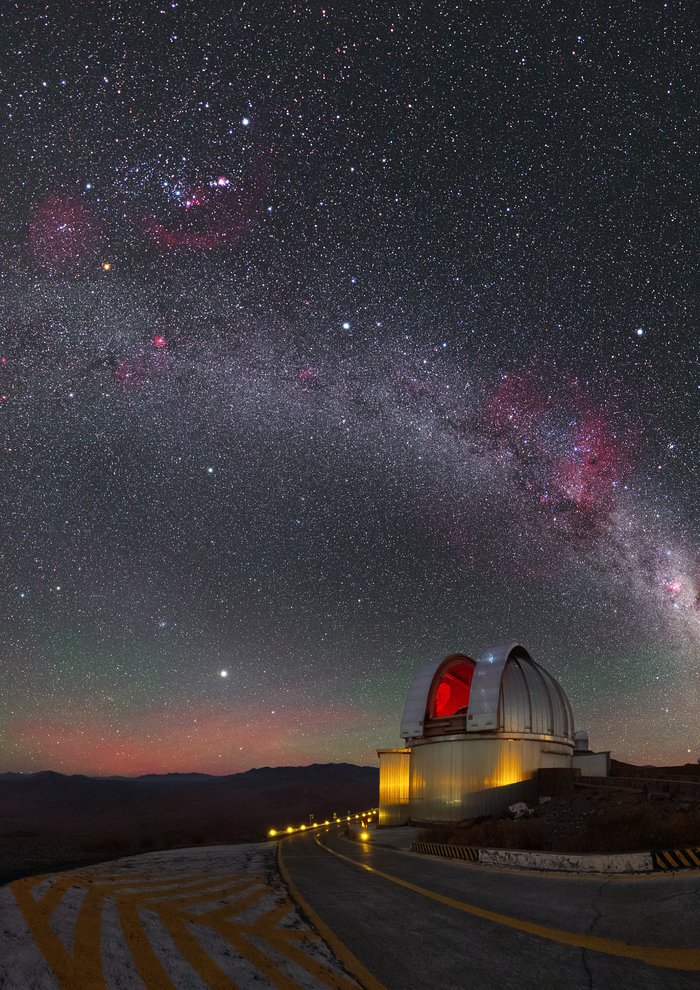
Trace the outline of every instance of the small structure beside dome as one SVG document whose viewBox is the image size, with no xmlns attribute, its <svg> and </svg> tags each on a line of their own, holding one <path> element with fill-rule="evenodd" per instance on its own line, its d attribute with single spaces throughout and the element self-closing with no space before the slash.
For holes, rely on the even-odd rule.
<svg viewBox="0 0 700 990">
<path fill-rule="evenodd" d="M 585 735 L 585 753 L 575 746 L 574 723 L 570 702 L 560 685 L 519 643 L 505 643 L 484 652 L 478 661 L 460 652 L 426 663 L 415 675 L 408 691 L 400 726 L 405 747 L 378 751 L 380 763 L 379 825 L 393 825 L 408 821 L 457 821 L 482 815 L 497 814 L 516 801 L 535 799 L 535 771 L 546 767 L 570 768 L 581 758 L 606 756 L 588 752 L 588 736 L 577 732 L 579 747 Z M 599 758 L 595 766 L 599 773 L 603 765 Z"/>
</svg>

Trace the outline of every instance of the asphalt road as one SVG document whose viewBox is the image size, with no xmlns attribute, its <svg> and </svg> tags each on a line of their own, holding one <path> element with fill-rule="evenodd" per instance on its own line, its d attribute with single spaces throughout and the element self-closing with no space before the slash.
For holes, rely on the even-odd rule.
<svg viewBox="0 0 700 990">
<path fill-rule="evenodd" d="M 538 988 L 639 990 L 700 988 L 700 871 L 667 875 L 640 875 L 628 878 L 558 875 L 490 868 L 483 865 L 441 860 L 353 842 L 333 831 L 317 836 L 296 836 L 281 843 L 282 860 L 302 896 L 333 932 L 387 990 L 494 990 Z M 593 949 L 585 942 L 590 937 L 601 939 Z M 653 965 L 633 957 L 640 954 L 654 960 Z"/>
</svg>

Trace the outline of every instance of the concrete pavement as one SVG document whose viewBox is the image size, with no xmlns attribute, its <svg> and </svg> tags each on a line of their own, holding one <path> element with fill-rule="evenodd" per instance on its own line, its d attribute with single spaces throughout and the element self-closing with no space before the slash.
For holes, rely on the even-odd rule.
<svg viewBox="0 0 700 990">
<path fill-rule="evenodd" d="M 624 877 L 601 877 L 543 874 L 430 858 L 386 847 L 351 842 L 332 829 L 319 836 L 298 834 L 279 843 L 277 873 L 273 843 L 155 853 L 74 871 L 21 879 L 0 890 L 0 987 L 7 990 L 312 990 L 464 990 L 471 987 L 523 990 L 614 990 L 629 988 L 677 990 L 700 987 L 700 873 Z"/>
<path fill-rule="evenodd" d="M 358 985 L 300 915 L 279 879 L 271 844 L 177 850 L 150 854 L 74 871 L 20 879 L 0 889 L 0 987 L 4 990 L 261 990 L 358 990 Z"/>
<path fill-rule="evenodd" d="M 388 990 L 464 990 L 468 987 L 501 988 L 616 988 L 637 987 L 682 990 L 700 987 L 700 873 L 666 876 L 609 877 L 533 875 L 531 871 L 494 870 L 478 864 L 440 861 L 376 846 L 351 843 L 334 833 L 320 836 L 321 846 L 311 837 L 290 839 L 281 845 L 282 858 L 300 894 L 346 946 Z"/>
</svg>

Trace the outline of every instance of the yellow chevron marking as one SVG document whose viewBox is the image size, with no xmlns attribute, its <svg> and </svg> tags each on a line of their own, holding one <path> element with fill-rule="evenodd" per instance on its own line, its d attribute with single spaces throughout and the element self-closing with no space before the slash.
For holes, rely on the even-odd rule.
<svg viewBox="0 0 700 990">
<path fill-rule="evenodd" d="M 97 953 L 94 945 L 88 950 L 88 941 L 95 936 L 94 926 L 83 924 L 77 928 L 73 955 L 69 954 L 50 925 L 53 899 L 46 898 L 37 902 L 31 894 L 31 889 L 36 883 L 36 878 L 26 878 L 10 885 L 16 901 L 22 912 L 35 942 L 49 964 L 61 987 L 90 986 L 91 990 L 104 990 L 99 943 L 99 928 L 101 921 L 101 913 L 92 897 L 91 908 L 97 912 Z M 60 884 L 63 891 L 75 884 L 75 877 L 62 875 Z M 78 953 L 87 954 L 87 959 L 79 958 Z"/>
<path fill-rule="evenodd" d="M 271 887 L 260 872 L 219 876 L 205 873 L 159 879 L 147 875 L 118 877 L 93 871 L 89 874 L 62 874 L 38 897 L 34 891 L 47 877 L 30 877 L 9 885 L 36 945 L 48 963 L 61 990 L 105 990 L 101 945 L 103 910 L 106 901 L 116 904 L 123 938 L 138 976 L 148 990 L 178 990 L 144 929 L 144 911 L 155 918 L 168 933 L 183 960 L 209 986 L 218 990 L 242 990 L 200 942 L 196 932 L 208 929 L 223 937 L 240 959 L 245 959 L 258 974 L 279 990 L 298 990 L 298 982 L 283 969 L 290 962 L 315 977 L 330 990 L 358 990 L 356 983 L 322 960 L 315 959 L 304 949 L 318 939 L 313 930 L 285 927 L 283 923 L 296 908 L 279 888 Z M 73 952 L 68 952 L 54 931 L 55 913 L 60 920 L 64 896 L 75 887 L 83 893 L 73 932 Z M 241 916 L 251 908 L 251 917 L 243 922 Z M 272 898 L 273 903 L 263 908 L 264 898 Z"/>
</svg>

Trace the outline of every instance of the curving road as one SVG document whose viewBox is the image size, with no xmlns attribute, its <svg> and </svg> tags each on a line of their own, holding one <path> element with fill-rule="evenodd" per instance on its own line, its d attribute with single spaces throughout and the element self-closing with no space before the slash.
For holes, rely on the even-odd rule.
<svg viewBox="0 0 700 990">
<path fill-rule="evenodd" d="M 622 877 L 571 876 L 489 868 L 485 865 L 441 860 L 368 844 L 357 844 L 332 831 L 316 836 L 295 836 L 279 844 L 280 866 L 307 904 L 376 980 L 363 980 L 375 990 L 436 990 L 558 988 L 573 990 L 642 988 L 646 990 L 697 990 L 700 986 L 700 872 Z"/>
</svg>

